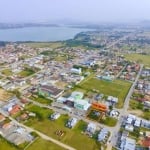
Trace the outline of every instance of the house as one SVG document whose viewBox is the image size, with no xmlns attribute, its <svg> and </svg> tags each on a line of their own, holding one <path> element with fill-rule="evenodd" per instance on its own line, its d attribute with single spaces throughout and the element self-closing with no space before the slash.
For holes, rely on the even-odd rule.
<svg viewBox="0 0 150 150">
<path fill-rule="evenodd" d="M 4 129 L 8 129 L 12 126 L 10 122 L 3 124 L 2 128 Z"/>
<path fill-rule="evenodd" d="M 84 95 L 82 92 L 74 91 L 73 93 L 72 91 L 71 97 L 73 97 L 75 99 L 82 99 Z"/>
<path fill-rule="evenodd" d="M 91 104 L 87 101 L 89 100 L 82 99 L 84 95 L 82 92 L 74 91 L 76 92 L 72 92 L 71 96 L 67 98 L 61 97 L 60 96 L 57 100 L 57 102 L 63 103 L 70 107 L 74 107 L 74 108 L 86 111 L 90 108 Z"/>
<path fill-rule="evenodd" d="M 106 105 L 101 103 L 93 102 L 91 106 L 91 108 L 101 112 L 107 112 L 108 109 Z"/>
<path fill-rule="evenodd" d="M 56 120 L 60 117 L 60 113 L 56 113 L 58 112 L 54 113 L 50 116 L 51 121 L 52 120 Z"/>
<path fill-rule="evenodd" d="M 121 139 L 120 150 L 135 150 L 136 146 L 136 141 L 133 139 L 126 137 L 122 136 Z"/>
<path fill-rule="evenodd" d="M 57 102 L 60 103 L 65 103 L 67 100 L 67 98 L 63 97 L 59 97 L 58 99 L 57 97 Z"/>
<path fill-rule="evenodd" d="M 150 148 L 150 137 L 146 137 L 143 141 L 142 139 L 142 146 L 146 148 Z"/>
<path fill-rule="evenodd" d="M 55 98 L 59 97 L 63 92 L 63 90 L 61 89 L 59 89 L 53 86 L 43 85 L 41 86 L 40 86 L 38 90 L 40 95 L 42 95 L 46 97 L 50 97 Z"/>
<path fill-rule="evenodd" d="M 99 132 L 98 137 L 98 141 L 101 142 L 106 142 L 106 140 L 108 137 L 109 131 L 105 128 L 104 128 Z"/>
<path fill-rule="evenodd" d="M 133 125 L 125 125 L 125 130 L 132 132 L 134 131 L 134 129 Z"/>
<path fill-rule="evenodd" d="M 78 120 L 76 119 L 78 118 L 70 118 L 67 123 L 66 125 L 68 128 L 72 128 L 76 125 Z"/>
<path fill-rule="evenodd" d="M 110 111 L 110 114 L 109 114 L 111 117 L 118 118 L 119 114 L 119 112 L 115 110 Z"/>
<path fill-rule="evenodd" d="M 86 111 L 90 108 L 91 104 L 86 100 L 81 99 L 83 100 L 75 100 L 74 102 L 74 106 L 77 110 L 78 109 Z"/>
<path fill-rule="evenodd" d="M 149 107 L 150 109 L 150 101 L 144 101 L 144 105 L 145 107 Z"/>
<path fill-rule="evenodd" d="M 134 126 L 139 127 L 141 126 L 141 119 L 140 118 L 136 118 L 135 123 L 134 121 Z"/>
<path fill-rule="evenodd" d="M 117 104 L 115 103 L 118 103 L 118 98 L 112 96 L 108 96 L 107 101 Z"/>
<path fill-rule="evenodd" d="M 127 116 L 126 123 L 127 124 L 131 124 L 136 120 L 136 116 L 130 114 Z"/>
<path fill-rule="evenodd" d="M 72 68 L 71 71 L 71 73 L 80 74 L 82 73 L 82 69 L 80 68 Z"/>
<path fill-rule="evenodd" d="M 26 113 L 24 113 L 18 118 L 21 120 L 27 120 L 29 117 L 30 116 Z"/>
<path fill-rule="evenodd" d="M 89 134 L 94 134 L 96 130 L 96 124 L 92 123 L 89 123 L 87 127 L 86 132 Z"/>
<path fill-rule="evenodd" d="M 10 115 L 13 115 L 17 113 L 21 110 L 21 107 L 20 106 L 16 104 L 17 105 L 14 105 L 10 111 L 8 111 Z"/>
</svg>

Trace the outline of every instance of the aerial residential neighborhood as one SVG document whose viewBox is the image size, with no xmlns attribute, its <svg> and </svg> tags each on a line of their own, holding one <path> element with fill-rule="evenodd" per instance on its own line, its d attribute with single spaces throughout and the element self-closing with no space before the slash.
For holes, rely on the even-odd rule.
<svg viewBox="0 0 150 150">
<path fill-rule="evenodd" d="M 119 42 L 109 41 L 109 36 L 108 30 L 106 36 L 108 43 L 106 48 L 90 48 L 78 46 L 68 46 L 60 42 L 52 42 L 49 47 L 45 46 L 39 47 L 40 43 L 9 43 L 0 48 L 0 63 L 1 67 L 0 72 L 0 133 L 2 138 L 7 141 L 14 144 L 18 148 L 30 148 L 37 140 L 41 139 L 50 141 L 65 149 L 74 149 L 81 150 L 86 149 L 90 150 L 103 149 L 112 149 L 130 150 L 146 148 L 150 147 L 150 89 L 150 83 L 149 79 L 150 73 L 149 64 L 144 64 L 145 60 L 137 61 L 128 58 L 129 53 L 137 55 L 143 55 L 136 52 L 129 51 L 115 52 L 115 50 L 120 48 L 117 43 L 123 44 L 122 37 L 130 38 L 134 32 L 129 34 L 127 37 L 120 30 L 120 40 L 116 39 Z M 96 34 L 95 32 L 89 32 L 92 36 Z M 51 44 L 55 45 L 55 48 L 51 48 Z M 150 54 L 148 52 L 146 56 Z M 35 47 L 36 44 L 39 46 Z"/>
<path fill-rule="evenodd" d="M 0 3 L 0 150 L 150 150 L 150 14 L 150 1 L 148 0 L 80 0 L 13 0 L 1 0 Z"/>
</svg>

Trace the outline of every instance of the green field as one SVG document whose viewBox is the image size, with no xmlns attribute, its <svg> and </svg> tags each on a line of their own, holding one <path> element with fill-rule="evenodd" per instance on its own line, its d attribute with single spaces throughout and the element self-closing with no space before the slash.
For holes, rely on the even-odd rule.
<svg viewBox="0 0 150 150">
<path fill-rule="evenodd" d="M 34 149 L 39 150 L 65 150 L 65 149 L 49 141 L 44 140 L 40 138 L 36 139 L 26 150 L 36 150 Z M 10 143 L 4 139 L 0 137 L 0 150 L 23 150 L 23 148 L 20 148 L 16 146 L 15 145 Z"/>
<path fill-rule="evenodd" d="M 65 150 L 65 149 L 49 141 L 44 140 L 40 138 L 37 139 L 37 140 L 30 145 L 27 149 L 28 150 L 36 150 L 34 149 L 39 150 Z"/>
<path fill-rule="evenodd" d="M 13 75 L 12 74 L 12 73 L 11 69 L 4 69 L 3 71 L 2 69 L 2 74 L 6 75 L 7 76 Z"/>
<path fill-rule="evenodd" d="M 65 46 L 63 45 L 66 45 L 61 42 L 34 42 L 32 43 L 25 43 L 26 45 L 31 47 L 34 48 L 41 48 L 48 47 L 54 49 L 61 47 Z"/>
<path fill-rule="evenodd" d="M 106 118 L 101 120 L 101 124 L 102 123 L 108 126 L 113 127 L 117 124 L 117 119 L 110 117 L 106 117 Z"/>
<path fill-rule="evenodd" d="M 52 102 L 53 101 L 40 95 L 37 95 L 37 97 L 32 96 L 29 98 L 40 103 L 45 104 L 51 104 Z"/>
<path fill-rule="evenodd" d="M 146 55 L 136 54 L 127 54 L 129 55 L 125 55 L 125 58 L 130 61 L 136 61 L 140 63 L 145 65 L 146 66 L 150 67 L 150 55 Z"/>
<path fill-rule="evenodd" d="M 26 77 L 31 75 L 35 73 L 35 71 L 31 70 L 33 69 L 27 68 L 25 69 L 19 73 L 17 74 L 22 77 Z"/>
<path fill-rule="evenodd" d="M 119 80 L 115 80 L 112 82 L 101 80 L 94 78 L 92 78 L 82 83 L 77 86 L 79 88 L 86 90 L 86 92 L 92 91 L 95 90 L 100 92 L 98 93 L 102 93 L 106 95 L 110 95 L 118 98 L 119 100 L 118 104 L 117 105 L 118 109 L 119 108 L 123 107 L 123 104 L 126 96 L 128 92 L 131 85 L 131 83 L 125 81 Z"/>
<path fill-rule="evenodd" d="M 4 139 L 1 137 L 0 138 L 0 150 L 20 150 L 12 144 L 8 142 Z"/>
<path fill-rule="evenodd" d="M 69 118 L 69 116 L 67 115 L 61 115 L 61 116 L 58 120 L 54 121 L 49 120 L 48 118 L 53 112 L 54 111 L 50 110 L 38 107 L 39 106 L 30 105 L 27 109 L 30 111 L 37 113 L 37 116 L 38 117 L 29 119 L 30 120 L 26 122 L 26 125 L 30 126 L 44 133 L 49 136 L 54 138 L 77 149 L 78 150 L 83 150 L 83 148 L 89 150 L 98 150 L 99 148 L 99 143 L 95 142 L 97 141 L 81 133 L 85 129 L 87 125 L 85 122 L 81 121 L 79 121 L 77 125 L 73 129 L 69 129 L 65 127 L 65 124 Z M 59 137 L 54 133 L 58 130 L 61 130 L 65 132 L 64 136 L 60 137 Z"/>
<path fill-rule="evenodd" d="M 132 100 L 131 98 L 129 105 L 130 106 L 129 110 L 133 110 L 132 111 L 133 114 L 135 112 L 138 116 L 143 118 L 147 120 L 150 120 L 150 110 L 148 109 L 144 109 L 144 105 L 142 103 L 135 100 Z M 140 113 L 139 114 L 137 113 L 140 109 Z"/>
</svg>

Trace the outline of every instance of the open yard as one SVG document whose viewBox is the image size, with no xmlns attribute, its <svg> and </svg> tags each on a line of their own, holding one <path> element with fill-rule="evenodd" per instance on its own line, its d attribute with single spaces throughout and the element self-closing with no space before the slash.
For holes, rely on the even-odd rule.
<svg viewBox="0 0 150 150">
<path fill-rule="evenodd" d="M 12 144 L 8 142 L 4 139 L 1 137 L 0 138 L 0 150 L 20 150 Z"/>
<path fill-rule="evenodd" d="M 96 91 L 100 93 L 102 93 L 106 95 L 110 95 L 116 97 L 118 97 L 119 101 L 119 103 L 117 105 L 118 109 L 119 108 L 123 107 L 124 100 L 128 92 L 131 85 L 131 83 L 125 81 L 119 80 L 114 80 L 113 82 L 103 81 L 105 80 L 101 80 L 94 78 L 92 78 L 82 83 L 78 85 L 78 89 L 79 88 L 86 90 L 86 92 L 92 91 Z"/>
<path fill-rule="evenodd" d="M 130 100 L 129 107 L 130 105 L 129 110 L 129 112 L 143 118 L 147 120 L 150 120 L 150 110 L 148 109 L 144 109 L 144 107 L 142 103 L 135 100 Z"/>
<path fill-rule="evenodd" d="M 37 95 L 37 97 L 32 96 L 29 98 L 40 103 L 45 104 L 51 104 L 52 100 L 51 100 L 40 95 Z"/>
<path fill-rule="evenodd" d="M 27 121 L 26 124 L 26 125 L 30 126 L 56 139 L 73 147 L 77 149 L 78 150 L 83 150 L 83 148 L 89 150 L 98 150 L 99 148 L 99 143 L 98 143 L 93 139 L 81 133 L 83 131 L 84 131 L 87 125 L 85 122 L 81 121 L 79 121 L 75 128 L 71 129 L 65 127 L 65 124 L 69 118 L 68 115 L 61 115 L 61 116 L 58 120 L 54 121 L 49 120 L 48 118 L 53 112 L 50 110 L 38 107 L 39 106 L 30 105 L 27 109 L 33 112 L 38 112 L 36 118 L 29 119 L 28 123 Z M 62 136 L 61 137 L 57 135 L 56 134 L 55 132 L 59 130 L 64 131 L 65 134 Z"/>
<path fill-rule="evenodd" d="M 28 150 L 36 150 L 34 149 L 39 150 L 65 150 L 65 149 L 49 141 L 44 140 L 40 138 L 37 139 L 37 140 L 30 145 L 27 149 Z"/>
<path fill-rule="evenodd" d="M 61 42 L 34 42 L 32 43 L 25 43 L 26 45 L 31 47 L 34 48 L 41 48 L 48 47 L 54 49 L 61 47 L 65 46 L 63 45 L 66 45 Z"/>
<path fill-rule="evenodd" d="M 27 68 L 25 69 L 19 73 L 17 74 L 22 77 L 26 77 L 31 75 L 35 73 L 36 72 L 31 69 Z"/>
<path fill-rule="evenodd" d="M 130 61 L 136 61 L 145 65 L 146 66 L 150 67 L 150 55 L 134 54 L 127 54 L 129 55 L 125 55 L 125 58 Z"/>
<path fill-rule="evenodd" d="M 117 121 L 117 119 L 107 116 L 106 116 L 102 113 L 94 110 L 90 110 L 89 114 L 87 116 L 89 119 L 95 121 L 106 125 L 112 127 L 116 125 Z"/>
<path fill-rule="evenodd" d="M 4 69 L 3 71 L 2 69 L 2 74 L 6 75 L 7 76 L 11 76 L 13 74 L 11 70 L 12 69 Z"/>
</svg>

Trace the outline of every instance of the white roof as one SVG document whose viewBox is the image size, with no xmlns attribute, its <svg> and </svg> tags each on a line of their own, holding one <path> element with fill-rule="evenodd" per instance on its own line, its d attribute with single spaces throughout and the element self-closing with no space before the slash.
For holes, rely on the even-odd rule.
<svg viewBox="0 0 150 150">
<path fill-rule="evenodd" d="M 127 124 L 131 124 L 133 120 L 132 118 L 127 118 L 126 122 Z"/>
<path fill-rule="evenodd" d="M 127 131 L 133 131 L 134 129 L 135 128 L 131 125 L 126 125 L 125 128 Z"/>
<path fill-rule="evenodd" d="M 128 118 L 134 119 L 135 121 L 136 117 L 136 116 L 131 114 L 130 115 L 129 113 Z"/>
<path fill-rule="evenodd" d="M 135 150 L 136 145 L 136 141 L 134 139 L 126 138 L 126 141 L 124 146 L 124 150 Z"/>
</svg>

